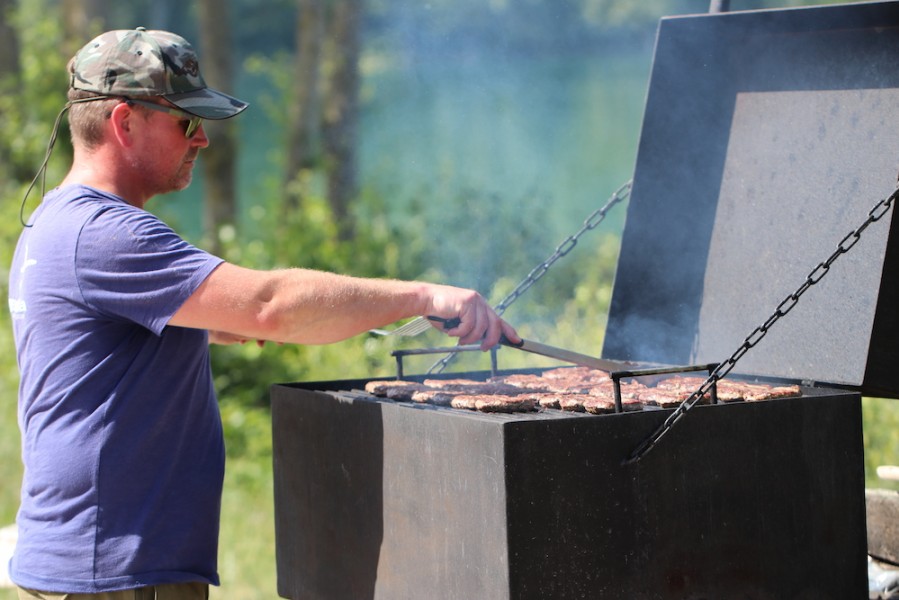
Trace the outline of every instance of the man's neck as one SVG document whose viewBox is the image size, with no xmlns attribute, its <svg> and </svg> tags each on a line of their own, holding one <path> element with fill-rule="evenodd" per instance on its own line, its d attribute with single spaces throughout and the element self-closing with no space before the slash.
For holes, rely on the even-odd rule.
<svg viewBox="0 0 899 600">
<path fill-rule="evenodd" d="M 119 196 L 129 203 L 142 209 L 148 199 L 136 190 L 136 186 L 129 185 L 127 177 L 122 169 L 116 168 L 117 163 L 114 158 L 110 159 L 101 155 L 102 152 L 89 153 L 76 149 L 75 156 L 71 169 L 60 185 L 84 185 Z"/>
</svg>

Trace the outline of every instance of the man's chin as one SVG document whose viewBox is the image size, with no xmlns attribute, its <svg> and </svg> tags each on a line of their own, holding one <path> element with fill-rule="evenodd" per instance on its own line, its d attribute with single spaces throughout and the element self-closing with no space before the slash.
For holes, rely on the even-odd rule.
<svg viewBox="0 0 899 600">
<path fill-rule="evenodd" d="M 172 191 L 181 191 L 189 187 L 191 183 L 192 179 L 192 175 L 189 171 L 188 173 L 184 174 L 173 182 Z"/>
</svg>

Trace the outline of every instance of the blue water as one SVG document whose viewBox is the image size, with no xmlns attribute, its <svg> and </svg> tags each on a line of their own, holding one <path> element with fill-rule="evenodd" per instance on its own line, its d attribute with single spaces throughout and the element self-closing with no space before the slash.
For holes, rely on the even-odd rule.
<svg viewBox="0 0 899 600">
<path fill-rule="evenodd" d="M 444 204 L 461 190 L 481 190 L 513 203 L 536 193 L 554 204 L 552 228 L 571 229 L 632 174 L 649 66 L 632 57 L 597 57 L 522 59 L 520 64 L 477 61 L 410 67 L 373 76 L 366 83 L 366 93 L 372 98 L 365 104 L 361 140 L 362 181 L 379 189 L 394 190 L 401 212 L 403 199 L 429 193 L 435 215 L 453 208 Z"/>
<path fill-rule="evenodd" d="M 485 233 L 500 242 L 481 252 L 503 252 L 502 236 L 516 236 L 515 228 L 528 229 L 530 257 L 522 257 L 523 262 L 547 256 L 558 242 L 578 229 L 586 216 L 604 203 L 611 193 L 632 176 L 649 72 L 651 48 L 637 51 L 570 56 L 527 57 L 441 56 L 363 72 L 359 136 L 360 185 L 369 193 L 385 198 L 390 221 L 397 223 L 418 215 L 428 238 L 438 240 L 456 256 L 444 271 L 464 263 L 467 241 L 453 243 L 473 204 L 489 202 L 491 231 Z M 276 191 L 280 176 L 283 124 L 275 114 L 279 98 L 251 77 L 244 78 L 240 95 L 253 104 L 240 118 L 239 203 L 245 226 Z M 199 236 L 202 172 L 198 169 L 190 190 L 158 200 L 153 208 L 189 236 Z M 620 206 L 599 231 L 618 232 L 623 224 L 624 208 Z"/>
</svg>

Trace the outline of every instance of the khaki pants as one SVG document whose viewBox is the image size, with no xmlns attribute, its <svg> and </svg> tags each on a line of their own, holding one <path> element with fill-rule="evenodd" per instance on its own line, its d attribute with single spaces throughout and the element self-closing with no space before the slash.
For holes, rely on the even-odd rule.
<svg viewBox="0 0 899 600">
<path fill-rule="evenodd" d="M 42 592 L 18 588 L 18 595 L 20 600 L 208 600 L 208 585 L 199 583 L 185 583 L 183 584 L 170 584 L 120 591 L 91 594 Z"/>
</svg>

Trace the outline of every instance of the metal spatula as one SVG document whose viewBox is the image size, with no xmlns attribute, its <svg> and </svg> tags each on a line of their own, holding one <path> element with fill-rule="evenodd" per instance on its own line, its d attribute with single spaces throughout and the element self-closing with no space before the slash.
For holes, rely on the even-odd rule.
<svg viewBox="0 0 899 600">
<path fill-rule="evenodd" d="M 413 337 L 421 334 L 431 328 L 429 321 L 439 322 L 443 324 L 444 329 L 451 329 L 459 325 L 459 318 L 446 319 L 434 316 L 428 316 L 426 317 L 418 317 L 399 327 L 393 330 L 374 329 L 368 330 L 373 334 L 385 336 L 394 336 Z"/>
</svg>

